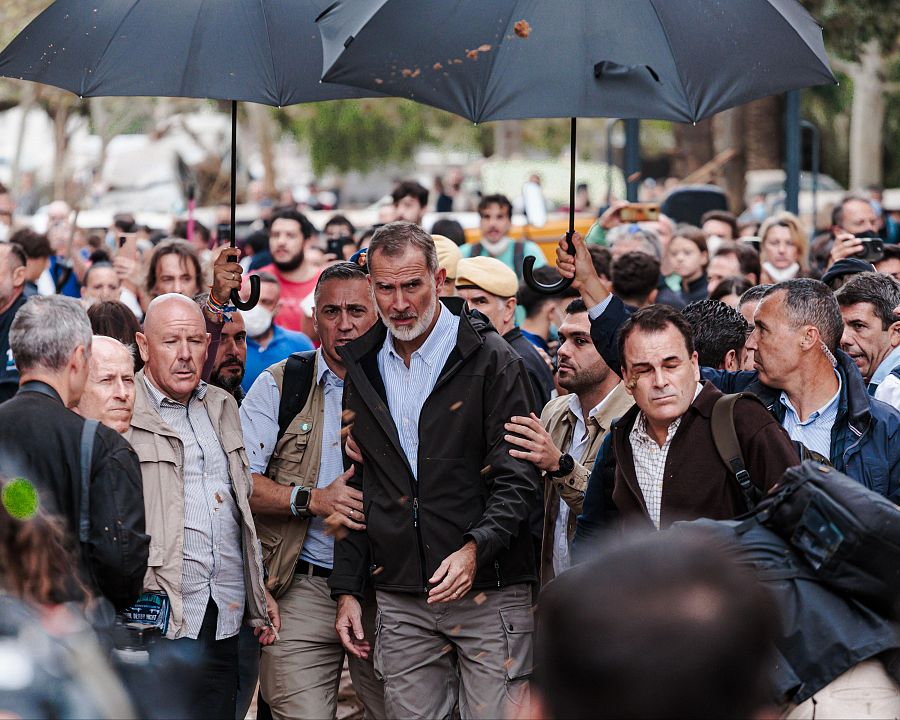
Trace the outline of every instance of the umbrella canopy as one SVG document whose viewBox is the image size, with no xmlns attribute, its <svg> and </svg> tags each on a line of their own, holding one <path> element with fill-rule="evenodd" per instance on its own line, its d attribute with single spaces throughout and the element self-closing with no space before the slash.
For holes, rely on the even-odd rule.
<svg viewBox="0 0 900 720">
<path fill-rule="evenodd" d="M 322 46 L 315 20 L 328 0 L 229 0 L 225 2 L 193 0 L 56 0 L 23 30 L 0 55 L 0 75 L 52 85 L 83 96 L 159 96 L 232 100 L 231 202 L 231 245 L 235 244 L 237 100 L 277 106 L 337 99 L 370 97 L 379 93 L 318 82 L 322 65 Z M 235 290 L 230 299 L 238 309 L 250 309 L 258 303 L 260 280 L 252 275 L 250 299 L 244 302 Z"/>
<path fill-rule="evenodd" d="M 374 90 L 439 107 L 477 122 L 540 117 L 597 117 L 650 118 L 692 122 L 753 99 L 833 81 L 819 25 L 795 0 L 457 0 L 453 2 L 422 2 L 418 0 L 338 0 L 318 19 L 324 48 L 324 80 Z"/>
<path fill-rule="evenodd" d="M 0 75 L 64 88 L 82 97 L 103 96 L 161 96 L 246 101 L 278 106 L 325 100 L 373 96 L 373 92 L 319 83 L 322 65 L 322 45 L 314 19 L 328 5 L 327 0 L 230 0 L 223 2 L 197 0 L 56 0 L 23 30 L 0 55 Z"/>
<path fill-rule="evenodd" d="M 648 118 L 692 122 L 753 99 L 834 80 L 827 59 L 820 27 L 796 0 L 500 0 L 461 0 L 425 3 L 420 0 L 336 0 L 318 19 L 323 45 L 323 79 L 420 101 L 478 122 L 507 119 L 572 117 L 568 249 L 574 253 L 575 117 Z M 544 286 L 532 277 L 534 258 L 526 258 L 522 276 L 534 290 L 552 295 L 571 285 L 571 279 Z"/>
</svg>

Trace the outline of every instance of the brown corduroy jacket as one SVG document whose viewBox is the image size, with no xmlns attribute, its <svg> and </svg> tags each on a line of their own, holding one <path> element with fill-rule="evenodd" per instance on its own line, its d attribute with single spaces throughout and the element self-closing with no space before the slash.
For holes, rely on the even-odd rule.
<svg viewBox="0 0 900 720">
<path fill-rule="evenodd" d="M 659 528 L 663 529 L 678 521 L 705 518 L 719 520 L 732 518 L 746 511 L 746 503 L 737 480 L 719 456 L 714 443 L 711 428 L 711 413 L 716 401 L 723 394 L 707 381 L 703 381 L 703 388 L 682 418 L 672 440 L 665 465 Z M 738 401 L 734 408 L 734 422 L 745 465 L 755 485 L 765 492 L 777 482 L 787 468 L 800 463 L 788 434 L 761 402 L 746 398 Z M 625 526 L 653 527 L 642 492 L 637 481 L 629 435 L 641 409 L 636 405 L 613 426 L 613 445 L 616 461 L 616 470 L 613 500 Z"/>
</svg>

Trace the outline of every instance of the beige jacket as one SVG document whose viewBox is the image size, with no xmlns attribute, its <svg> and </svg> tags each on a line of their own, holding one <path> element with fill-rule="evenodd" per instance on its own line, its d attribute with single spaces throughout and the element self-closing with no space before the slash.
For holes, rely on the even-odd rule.
<svg viewBox="0 0 900 720">
<path fill-rule="evenodd" d="M 320 355 L 317 353 L 312 372 L 313 382 L 304 407 L 294 418 L 276 445 L 265 476 L 281 485 L 295 484 L 311 488 L 316 487 L 321 459 L 321 447 L 324 417 L 324 387 L 314 381 L 318 374 Z M 280 597 L 290 586 L 310 522 L 309 518 L 301 519 L 290 516 L 257 515 L 255 521 L 263 551 L 263 560 L 268 574 L 267 586 L 274 598 Z M 280 391 L 282 387 L 286 360 L 269 367 L 266 371 L 272 374 Z"/>
<path fill-rule="evenodd" d="M 597 453 L 614 420 L 624 415 L 633 404 L 633 399 L 626 391 L 621 381 L 608 396 L 608 401 L 597 416 L 588 420 L 589 440 L 581 458 L 576 458 L 572 473 L 558 478 L 551 478 L 544 473 L 544 525 L 541 555 L 541 585 L 545 584 L 554 577 L 553 562 L 553 548 L 555 527 L 559 511 L 559 498 L 563 499 L 570 508 L 567 526 L 567 536 L 569 544 L 573 540 L 577 516 L 582 512 L 584 496 Z M 569 397 L 564 395 L 553 399 L 545 406 L 541 416 L 541 423 L 551 436 L 556 447 L 565 453 L 571 445 L 576 419 L 569 406 Z"/>
<path fill-rule="evenodd" d="M 144 583 L 145 591 L 166 593 L 171 603 L 171 617 L 168 634 L 169 639 L 181 637 L 183 623 L 182 586 L 184 495 L 182 468 L 184 456 L 183 444 L 175 432 L 165 423 L 148 396 L 142 370 L 136 377 L 136 398 L 131 427 L 126 437 L 139 457 L 142 473 L 147 533 L 151 537 L 147 572 Z M 252 484 L 237 407 L 232 395 L 211 385 L 202 401 L 216 430 L 227 458 L 234 495 L 241 519 L 247 623 L 255 627 L 268 625 L 260 548 L 249 505 Z"/>
</svg>

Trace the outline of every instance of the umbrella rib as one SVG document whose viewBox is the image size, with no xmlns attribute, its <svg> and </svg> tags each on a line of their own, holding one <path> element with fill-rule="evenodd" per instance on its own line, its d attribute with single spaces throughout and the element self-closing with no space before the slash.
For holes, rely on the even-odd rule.
<svg viewBox="0 0 900 720">
<path fill-rule="evenodd" d="M 259 4 L 265 29 L 268 48 L 272 65 L 273 79 L 275 83 L 275 89 L 277 96 L 277 103 L 279 106 L 284 105 L 283 87 L 278 76 L 278 69 L 276 63 L 270 35 L 268 19 L 265 7 L 265 0 L 259 0 Z"/>
<path fill-rule="evenodd" d="M 111 35 L 102 51 L 97 58 L 92 70 L 96 70 L 101 64 L 105 56 L 119 31 L 136 7 L 140 0 L 134 0 Z M 86 69 L 82 75 L 79 96 L 82 97 L 86 96 L 85 89 Z"/>
<path fill-rule="evenodd" d="M 687 104 L 693 122 L 697 121 L 697 113 L 693 102 L 689 96 L 682 76 L 679 67 L 668 33 L 660 17 L 655 4 L 655 0 L 649 0 L 649 4 L 658 20 L 659 25 L 667 44 L 675 71 L 682 91 L 682 94 Z"/>
<path fill-rule="evenodd" d="M 515 7 L 513 6 L 506 21 L 504 31 L 496 45 L 496 52 L 490 54 L 489 64 L 487 66 L 486 76 L 491 77 L 493 66 L 498 60 L 504 43 L 508 36 L 510 29 L 510 24 L 516 16 L 514 13 Z M 485 103 L 487 97 L 483 97 L 479 111 L 478 116 L 474 121 L 476 124 L 481 122 Z"/>
<path fill-rule="evenodd" d="M 813 56 L 820 60 L 814 49 L 803 37 L 800 33 L 795 23 L 791 22 L 771 0 L 766 0 L 771 9 L 782 18 L 801 43 Z M 816 17 L 807 11 L 806 8 L 801 6 L 801 10 L 812 20 L 815 25 L 819 28 L 820 32 L 823 31 L 823 27 Z M 833 84 L 838 84 L 833 72 L 829 66 L 827 66 L 830 75 L 830 79 Z"/>
</svg>

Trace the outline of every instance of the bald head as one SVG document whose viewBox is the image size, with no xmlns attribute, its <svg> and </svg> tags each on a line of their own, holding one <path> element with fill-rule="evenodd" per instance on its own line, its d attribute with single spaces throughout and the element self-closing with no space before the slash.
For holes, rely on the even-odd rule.
<svg viewBox="0 0 900 720">
<path fill-rule="evenodd" d="M 126 433 L 131 421 L 135 399 L 135 378 L 132 351 L 118 340 L 105 336 L 94 336 L 92 341 L 88 379 L 78 405 L 75 410 L 85 418 L 98 420 L 119 433 Z"/>
<path fill-rule="evenodd" d="M 149 336 L 165 329 L 166 325 L 174 320 L 181 322 L 197 322 L 205 333 L 205 320 L 202 311 L 195 301 L 184 295 L 177 293 L 168 293 L 158 296 L 152 300 L 147 309 L 143 326 L 143 335 Z"/>
<path fill-rule="evenodd" d="M 102 365 L 106 359 L 114 359 L 118 360 L 126 358 L 130 361 L 133 360 L 132 356 L 133 350 L 118 340 L 109 336 L 99 335 L 94 335 L 92 340 L 91 353 L 91 365 L 97 364 Z"/>
<path fill-rule="evenodd" d="M 144 372 L 147 379 L 170 399 L 185 404 L 200 382 L 200 376 L 205 360 L 210 338 L 206 332 L 204 316 L 198 305 L 191 299 L 183 295 L 171 293 L 156 297 L 148 307 L 142 332 L 135 335 L 142 358 L 145 363 Z"/>
</svg>

